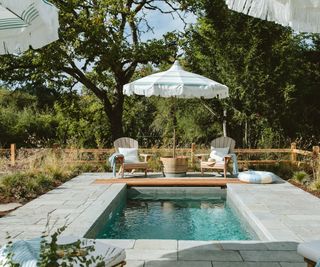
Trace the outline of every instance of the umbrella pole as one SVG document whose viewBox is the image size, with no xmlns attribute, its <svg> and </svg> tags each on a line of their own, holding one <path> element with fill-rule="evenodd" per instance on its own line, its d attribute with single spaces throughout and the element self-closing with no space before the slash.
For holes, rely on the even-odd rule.
<svg viewBox="0 0 320 267">
<path fill-rule="evenodd" d="M 224 137 L 227 137 L 227 122 L 226 118 L 227 116 L 227 112 L 225 109 L 223 112 L 223 133 Z"/>
<path fill-rule="evenodd" d="M 176 130 L 174 126 L 173 137 L 173 158 L 177 157 L 176 156 Z"/>
<path fill-rule="evenodd" d="M 176 156 L 176 127 L 177 123 L 176 114 L 176 97 L 173 97 L 172 111 L 173 121 L 173 158 L 177 157 Z"/>
</svg>

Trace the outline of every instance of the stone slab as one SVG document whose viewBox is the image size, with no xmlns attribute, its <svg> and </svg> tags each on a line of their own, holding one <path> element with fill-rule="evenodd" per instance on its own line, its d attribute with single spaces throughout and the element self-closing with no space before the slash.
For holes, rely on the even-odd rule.
<svg viewBox="0 0 320 267">
<path fill-rule="evenodd" d="M 178 252 L 178 259 L 181 260 L 205 261 L 222 261 L 239 262 L 243 261 L 238 251 L 219 251 L 200 249 L 187 249 Z"/>
<path fill-rule="evenodd" d="M 149 248 L 151 249 L 126 249 L 126 259 L 131 260 L 145 260 L 143 261 L 152 260 L 177 260 L 177 250 L 161 250 L 155 249 Z"/>
<path fill-rule="evenodd" d="M 263 185 L 259 184 L 228 184 L 227 189 L 227 198 L 230 204 L 237 212 L 250 226 L 257 234 L 260 239 L 266 241 L 293 241 L 298 242 L 309 241 L 316 238 L 320 238 L 320 199 L 300 189 L 285 181 L 280 180 L 276 183 Z"/>
<path fill-rule="evenodd" d="M 7 204 L 0 204 L 0 214 L 2 213 L 11 211 L 18 208 L 22 206 L 22 204 L 18 203 L 9 203 Z"/>
<path fill-rule="evenodd" d="M 202 262 L 196 261 L 146 261 L 145 263 L 145 267 L 212 267 L 212 265 L 210 261 L 200 261 Z"/>
<path fill-rule="evenodd" d="M 244 260 L 245 261 L 250 261 L 267 262 L 271 261 L 286 262 L 303 262 L 303 258 L 294 251 L 240 251 L 241 256 Z"/>
<path fill-rule="evenodd" d="M 177 240 L 167 240 L 143 239 L 138 239 L 140 240 L 136 240 L 134 247 L 136 249 L 149 249 L 151 248 L 157 250 L 177 250 Z"/>
</svg>

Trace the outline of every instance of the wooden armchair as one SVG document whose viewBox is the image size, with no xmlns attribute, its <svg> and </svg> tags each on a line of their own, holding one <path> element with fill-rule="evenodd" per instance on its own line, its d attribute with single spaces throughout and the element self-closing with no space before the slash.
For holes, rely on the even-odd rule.
<svg viewBox="0 0 320 267">
<path fill-rule="evenodd" d="M 124 177 L 124 171 L 127 170 L 131 170 L 133 173 L 135 169 L 143 169 L 145 173 L 145 176 L 147 176 L 148 162 L 147 162 L 150 156 L 152 155 L 148 154 L 140 154 L 140 156 L 144 158 L 144 161 L 140 161 L 137 157 L 137 161 L 131 162 L 126 162 L 126 158 L 125 154 L 123 160 L 121 160 L 121 166 L 119 172 L 120 174 L 121 172 L 121 177 Z M 138 150 L 138 141 L 135 140 L 131 138 L 126 137 L 122 137 L 114 141 L 114 145 L 116 152 L 121 153 L 121 148 L 134 148 Z"/>
<path fill-rule="evenodd" d="M 224 156 L 224 161 L 219 162 L 215 161 L 212 161 L 204 160 L 204 154 L 202 154 L 200 163 L 201 171 L 202 176 L 204 172 L 204 169 L 221 170 L 222 170 L 224 174 L 224 178 L 226 178 L 227 170 L 228 165 L 232 157 L 229 155 Z M 235 141 L 235 140 L 229 137 L 220 137 L 215 139 L 211 142 L 211 151 L 213 151 L 215 147 L 216 148 L 229 148 L 228 152 L 226 153 L 234 153 Z M 209 156 L 209 154 L 206 155 Z"/>
</svg>

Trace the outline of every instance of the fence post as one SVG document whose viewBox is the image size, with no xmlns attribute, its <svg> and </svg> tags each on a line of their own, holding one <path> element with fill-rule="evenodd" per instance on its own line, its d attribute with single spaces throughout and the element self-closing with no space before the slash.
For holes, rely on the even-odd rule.
<svg viewBox="0 0 320 267">
<path fill-rule="evenodd" d="M 16 144 L 11 144 L 10 149 L 10 154 L 11 166 L 15 166 L 16 156 Z"/>
<path fill-rule="evenodd" d="M 319 179 L 320 171 L 320 160 L 319 156 L 320 152 L 320 147 L 318 146 L 313 146 L 312 150 L 313 154 L 312 156 L 314 161 L 313 167 L 314 165 L 314 172 L 316 180 L 318 177 Z"/>
<path fill-rule="evenodd" d="M 291 143 L 291 163 L 295 163 L 297 160 L 297 155 L 295 151 L 297 147 L 296 148 L 296 143 Z"/>
<path fill-rule="evenodd" d="M 193 143 L 191 145 L 191 164 L 193 168 L 195 164 L 194 152 L 195 154 L 196 145 L 197 144 Z"/>
</svg>

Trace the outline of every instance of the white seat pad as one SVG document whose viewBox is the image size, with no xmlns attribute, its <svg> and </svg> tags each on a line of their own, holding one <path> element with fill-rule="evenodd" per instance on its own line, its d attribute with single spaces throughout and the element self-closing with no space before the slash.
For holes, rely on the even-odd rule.
<svg viewBox="0 0 320 267">
<path fill-rule="evenodd" d="M 71 236 L 60 236 L 57 243 L 59 245 L 65 245 L 73 243 L 80 239 L 82 243 L 81 242 L 81 247 L 94 246 L 94 250 L 89 252 L 89 254 L 83 257 L 88 258 L 102 256 L 102 260 L 104 261 L 106 267 L 111 267 L 116 265 L 120 263 L 125 260 L 126 255 L 124 249 L 120 248 L 98 241 L 90 239 L 80 238 L 75 237 Z M 17 241 L 12 244 L 13 260 L 15 263 L 19 263 L 23 267 L 36 267 L 39 259 L 40 253 L 40 246 L 41 238 L 35 238 L 37 239 L 28 240 L 24 241 L 24 240 Z M 8 261 L 8 254 L 11 250 L 11 248 L 9 252 L 7 244 L 0 249 L 0 265 L 6 267 L 11 266 Z M 72 266 L 83 266 L 83 263 L 79 262 L 75 257 Z M 58 260 L 58 263 L 61 263 L 61 260 Z"/>
<path fill-rule="evenodd" d="M 312 241 L 304 243 L 299 244 L 297 248 L 297 252 L 305 258 L 306 258 L 314 262 L 318 262 L 320 259 L 320 240 L 316 240 L 318 241 Z"/>
</svg>

